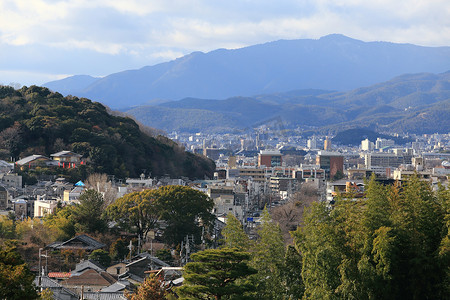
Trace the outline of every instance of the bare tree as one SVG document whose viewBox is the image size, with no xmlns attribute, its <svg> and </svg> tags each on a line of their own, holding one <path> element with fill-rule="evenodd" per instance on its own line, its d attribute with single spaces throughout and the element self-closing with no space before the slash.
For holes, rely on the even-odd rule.
<svg viewBox="0 0 450 300">
<path fill-rule="evenodd" d="M 281 206 L 276 207 L 272 209 L 271 214 L 273 220 L 279 223 L 286 244 L 292 244 L 292 238 L 289 232 L 295 230 L 298 226 L 302 226 L 303 222 L 303 215 L 306 208 L 310 206 L 313 202 L 318 200 L 318 189 L 313 184 L 307 183 L 303 183 L 299 191 L 293 194 L 287 203 Z"/>
<path fill-rule="evenodd" d="M 115 201 L 117 197 L 118 190 L 108 178 L 109 177 L 105 174 L 93 173 L 87 178 L 86 185 L 87 188 L 95 190 L 103 195 L 105 206 L 105 208 Z"/>
</svg>

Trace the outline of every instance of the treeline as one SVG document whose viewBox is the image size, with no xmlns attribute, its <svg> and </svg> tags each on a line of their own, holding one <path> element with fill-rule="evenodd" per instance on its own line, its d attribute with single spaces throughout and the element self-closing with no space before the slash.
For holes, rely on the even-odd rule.
<svg viewBox="0 0 450 300">
<path fill-rule="evenodd" d="M 186 266 L 185 282 L 179 293 L 187 299 L 310 299 L 447 299 L 450 294 L 450 238 L 449 234 L 450 218 L 450 190 L 441 186 L 434 192 L 429 183 L 414 177 L 401 186 L 383 186 L 376 183 L 374 179 L 368 183 L 366 199 L 357 201 L 340 198 L 332 208 L 322 203 L 314 203 L 305 215 L 304 224 L 291 233 L 294 238 L 294 246 L 284 247 L 279 226 L 272 222 L 268 213 L 264 213 L 258 239 L 250 242 L 238 221 L 231 217 L 224 231 L 226 248 L 193 256 L 194 262 Z M 225 255 L 229 261 L 228 266 L 235 266 L 222 271 L 209 267 L 224 260 L 223 253 L 230 249 L 240 252 Z M 229 277 L 223 276 L 223 272 L 230 272 Z M 212 280 L 201 280 L 206 277 Z M 242 253 L 247 253 L 247 259 Z M 249 271 L 246 267 L 254 269 Z"/>
<path fill-rule="evenodd" d="M 167 138 L 160 136 L 154 138 L 140 131 L 137 123 L 129 118 L 110 115 L 105 107 L 99 103 L 83 98 L 69 96 L 65 97 L 58 93 L 54 93 L 45 88 L 34 86 L 26 87 L 16 90 L 11 87 L 0 86 L 0 159 L 8 160 L 21 158 L 34 154 L 48 155 L 63 150 L 71 150 L 81 155 L 88 160 L 87 166 L 82 166 L 80 170 L 70 172 L 75 177 L 84 177 L 94 172 L 114 175 L 119 178 L 132 177 L 137 177 L 145 170 L 153 176 L 169 175 L 178 177 L 183 176 L 191 178 L 198 178 L 211 177 L 215 167 L 213 162 L 202 157 L 186 152 L 175 143 Z M 43 170 L 48 173 L 52 171 Z"/>
</svg>

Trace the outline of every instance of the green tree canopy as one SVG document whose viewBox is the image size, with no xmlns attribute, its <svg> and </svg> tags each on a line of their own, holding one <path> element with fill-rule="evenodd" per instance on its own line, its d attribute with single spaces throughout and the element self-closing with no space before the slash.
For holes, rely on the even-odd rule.
<svg viewBox="0 0 450 300">
<path fill-rule="evenodd" d="M 15 299 L 19 300 L 24 299 L 38 299 L 39 296 L 34 285 L 33 284 L 34 276 L 28 268 L 18 252 L 17 252 L 15 247 L 6 245 L 6 246 L 0 247 L 0 299 L 9 299 L 13 300 Z"/>
<path fill-rule="evenodd" d="M 92 189 L 88 189 L 81 194 L 79 198 L 79 204 L 74 206 L 73 213 L 73 219 L 75 223 L 76 232 L 96 233 L 94 232 L 103 233 L 107 230 L 107 224 L 106 219 L 104 215 L 104 200 L 102 194 Z"/>
<path fill-rule="evenodd" d="M 448 256 L 443 248 L 448 231 L 445 221 L 448 216 L 448 195 L 443 188 L 437 194 L 432 191 L 429 182 L 421 180 L 414 175 L 407 181 L 402 183 L 401 187 L 397 185 L 387 188 L 375 183 L 373 178 L 367 185 L 366 199 L 355 201 L 339 198 L 331 209 L 323 203 L 314 203 L 305 217 L 305 225 L 293 233 L 295 243 L 302 255 L 302 277 L 305 288 L 304 299 L 444 299 L 448 293 Z"/>
<path fill-rule="evenodd" d="M 222 234 L 224 237 L 224 246 L 230 248 L 234 247 L 239 249 L 243 251 L 249 251 L 250 241 L 248 235 L 244 232 L 243 227 L 240 221 L 233 214 L 229 213 L 227 219 L 226 226 L 222 230 Z"/>
<path fill-rule="evenodd" d="M 255 269 L 251 268 L 248 264 L 250 257 L 250 253 L 240 251 L 236 248 L 224 248 L 222 249 L 212 249 L 199 252 L 191 255 L 192 262 L 188 263 L 184 268 L 184 284 L 177 291 L 182 299 L 225 299 L 244 298 L 244 293 L 253 292 L 255 287 L 245 279 L 249 276 L 256 273 Z"/>
<path fill-rule="evenodd" d="M 205 193 L 186 186 L 173 186 L 165 186 L 153 191 L 153 195 L 157 200 L 158 209 L 161 214 L 161 219 L 165 221 L 166 225 L 163 236 L 166 243 L 170 245 L 178 245 L 188 235 L 194 235 L 198 242 L 202 231 L 202 227 L 208 230 L 213 222 L 215 216 L 210 213 L 215 203 Z"/>
<path fill-rule="evenodd" d="M 110 218 L 118 223 L 121 228 L 127 230 L 136 232 L 142 241 L 146 240 L 147 235 L 149 231 L 156 228 L 157 222 L 161 215 L 160 209 L 156 205 L 157 198 L 155 194 L 155 190 L 144 190 L 144 191 L 127 194 L 117 200 L 107 208 L 107 213 Z"/>
<path fill-rule="evenodd" d="M 285 247 L 282 234 L 279 225 L 273 222 L 266 207 L 263 211 L 261 219 L 261 225 L 258 231 L 259 238 L 257 241 L 252 254 L 252 260 L 251 265 L 259 271 L 254 277 L 257 287 L 257 293 L 259 298 L 264 299 L 282 299 L 285 294 L 285 289 L 283 284 L 282 271 L 284 267 L 285 253 Z"/>
</svg>

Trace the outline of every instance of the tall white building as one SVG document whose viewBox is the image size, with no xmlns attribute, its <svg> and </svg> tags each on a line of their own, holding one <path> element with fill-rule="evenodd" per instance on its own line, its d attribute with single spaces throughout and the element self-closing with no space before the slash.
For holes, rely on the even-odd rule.
<svg viewBox="0 0 450 300">
<path fill-rule="evenodd" d="M 372 142 L 367 139 L 366 139 L 362 141 L 361 142 L 361 147 L 362 151 L 372 151 L 374 150 L 374 146 L 375 146 L 373 142 Z"/>
<path fill-rule="evenodd" d="M 385 147 L 391 147 L 395 145 L 395 144 L 394 140 L 386 139 L 377 138 L 375 145 L 376 150 L 377 149 L 381 149 Z"/>
<path fill-rule="evenodd" d="M 307 140 L 307 147 L 310 149 L 318 149 L 317 145 L 317 141 L 314 135 L 312 138 Z"/>
</svg>

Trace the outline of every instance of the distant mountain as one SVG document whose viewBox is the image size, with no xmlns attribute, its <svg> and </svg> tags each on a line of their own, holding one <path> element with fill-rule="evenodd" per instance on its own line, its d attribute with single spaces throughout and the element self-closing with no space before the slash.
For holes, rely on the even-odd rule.
<svg viewBox="0 0 450 300">
<path fill-rule="evenodd" d="M 336 132 L 352 128 L 369 127 L 374 130 L 387 131 L 427 133 L 438 132 L 450 132 L 450 72 L 438 74 L 424 73 L 403 75 L 385 82 L 347 92 L 334 92 L 323 90 L 298 90 L 285 93 L 269 94 L 252 97 L 234 97 L 223 100 L 215 100 L 188 98 L 182 100 L 163 103 L 156 106 L 139 106 L 125 111 L 144 124 L 169 131 L 181 131 L 194 132 L 198 131 L 219 132 L 228 132 L 252 127 L 274 118 L 279 118 L 287 129 L 299 126 L 315 127 L 324 132 Z"/>
<path fill-rule="evenodd" d="M 178 100 L 188 97 L 210 99 L 223 99 L 235 96 L 242 96 L 246 97 L 259 94 L 269 94 L 302 89 L 319 89 L 344 91 L 374 84 L 402 74 L 423 72 L 440 73 L 450 69 L 450 47 L 424 47 L 408 44 L 399 44 L 383 42 L 364 42 L 341 35 L 334 34 L 317 39 L 283 40 L 232 50 L 219 49 L 208 53 L 196 52 L 169 62 L 113 74 L 96 80 L 90 83 L 79 77 L 43 84 L 51 89 L 62 93 L 86 97 L 103 103 L 115 109 L 139 105 L 155 99 Z"/>
<path fill-rule="evenodd" d="M 338 132 L 335 137 L 332 138 L 333 143 L 344 145 L 351 145 L 356 146 L 360 145 L 362 140 L 368 139 L 372 142 L 376 142 L 377 138 L 390 139 L 394 140 L 397 144 L 401 145 L 407 142 L 412 141 L 401 138 L 399 138 L 388 135 L 381 134 L 377 132 L 364 128 L 355 128 L 353 129 L 349 129 L 342 131 Z"/>
<path fill-rule="evenodd" d="M 54 91 L 56 91 L 64 95 L 69 95 L 74 93 L 72 92 L 80 91 L 92 84 L 100 78 L 87 75 L 77 75 L 69 77 L 63 79 L 46 83 L 44 86 Z"/>
</svg>

